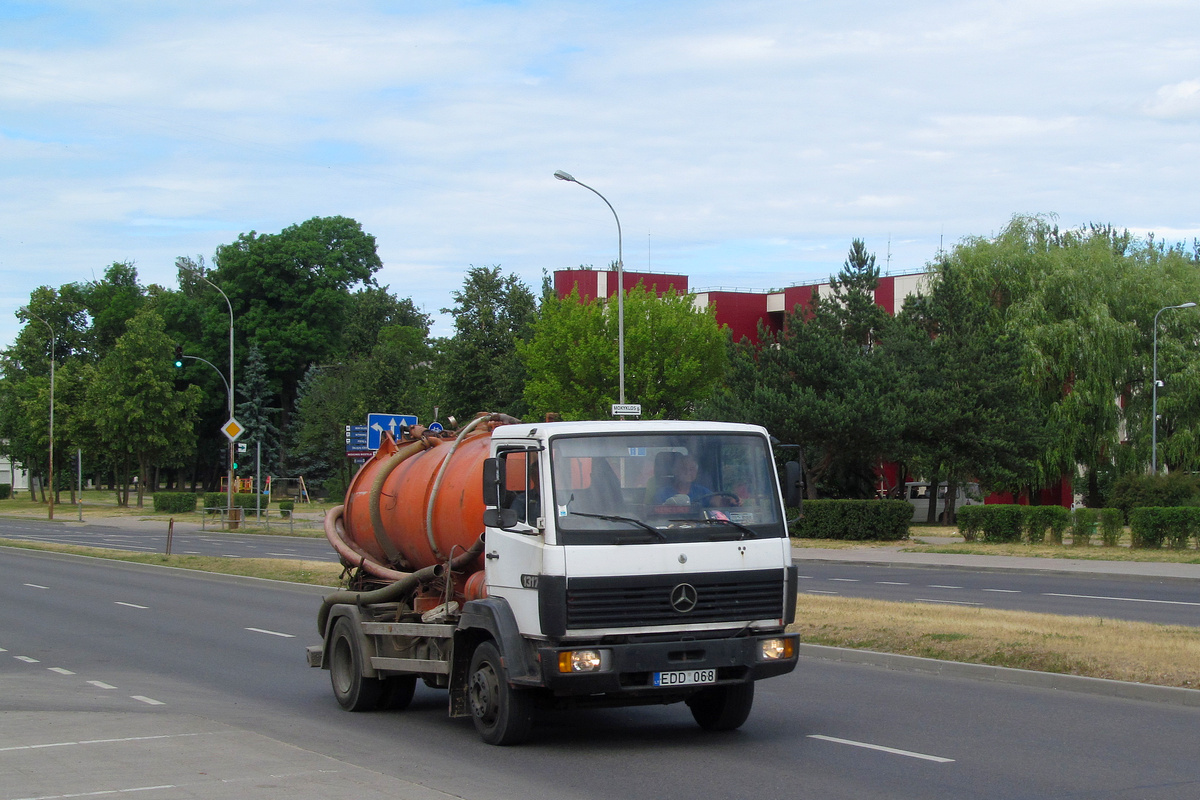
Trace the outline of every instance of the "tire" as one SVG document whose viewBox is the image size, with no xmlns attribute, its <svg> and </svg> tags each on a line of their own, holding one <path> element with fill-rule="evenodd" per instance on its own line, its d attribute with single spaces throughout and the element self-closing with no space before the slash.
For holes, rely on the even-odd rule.
<svg viewBox="0 0 1200 800">
<path fill-rule="evenodd" d="M 358 636 L 352 621 L 346 617 L 341 617 L 335 622 L 329 652 L 331 681 L 335 697 L 343 708 L 351 712 L 371 711 L 379 708 L 384 692 L 384 682 L 375 678 L 363 677 L 362 670 L 364 661 Z"/>
<path fill-rule="evenodd" d="M 387 678 L 383 682 L 383 694 L 380 707 L 384 709 L 395 710 L 402 710 L 409 706 L 414 696 L 417 679 L 416 675 L 404 675 Z"/>
<path fill-rule="evenodd" d="M 484 641 L 475 649 L 470 663 L 467 692 L 472 719 L 483 742 L 495 745 L 510 745 L 522 743 L 528 736 L 532 726 L 533 708 L 530 693 L 510 687 L 499 651 L 491 641 Z"/>
<path fill-rule="evenodd" d="M 698 692 L 686 701 L 696 722 L 704 729 L 710 731 L 730 731 L 739 728 L 747 719 L 751 711 L 754 698 L 754 682 L 749 682 L 744 684 L 710 688 Z"/>
</svg>

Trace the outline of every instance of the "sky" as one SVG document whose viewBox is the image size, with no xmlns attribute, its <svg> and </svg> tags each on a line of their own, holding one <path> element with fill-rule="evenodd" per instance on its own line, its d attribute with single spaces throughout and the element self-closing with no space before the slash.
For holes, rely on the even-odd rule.
<svg viewBox="0 0 1200 800">
<path fill-rule="evenodd" d="M 244 232 L 272 233 L 315 216 L 348 215 L 375 237 L 384 266 L 376 280 L 435 316 L 435 335 L 453 333 L 446 309 L 470 266 L 499 266 L 538 290 L 543 272 L 616 260 L 617 224 L 600 197 L 552 176 L 562 169 L 600 192 L 620 215 L 625 269 L 687 274 L 693 289 L 724 287 L 764 290 L 825 280 L 840 268 L 852 238 L 863 238 L 885 271 L 914 272 L 964 237 L 995 235 L 1014 214 L 1051 214 L 1063 228 L 1098 222 L 1176 242 L 1200 237 L 1200 18 L 1194 0 L 828 1 L 712 0 L 489 2 L 444 0 L 306 2 L 302 0 L 39 2 L 0 1 L 0 348 L 12 343 L 22 324 L 15 315 L 37 286 L 98 280 L 113 261 L 133 261 L 142 283 L 176 286 L 175 257 L 206 257 Z"/>
</svg>

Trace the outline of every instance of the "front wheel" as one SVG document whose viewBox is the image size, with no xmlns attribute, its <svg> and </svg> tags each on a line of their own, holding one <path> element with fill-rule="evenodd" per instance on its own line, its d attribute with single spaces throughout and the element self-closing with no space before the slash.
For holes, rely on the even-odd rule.
<svg viewBox="0 0 1200 800">
<path fill-rule="evenodd" d="M 527 738 L 532 726 L 533 707 L 529 693 L 510 686 L 499 652 L 493 642 L 487 641 L 480 644 L 473 653 L 469 669 L 468 695 L 472 718 L 478 732 L 484 742 L 496 745 L 518 744 Z"/>
<path fill-rule="evenodd" d="M 728 731 L 737 729 L 746 721 L 752 708 L 754 696 L 754 682 L 749 683 L 717 687 L 700 691 L 686 701 L 696 722 L 705 730 L 714 731 Z"/>
<path fill-rule="evenodd" d="M 332 687 L 338 703 L 345 709 L 352 712 L 377 710 L 382 700 L 384 688 L 382 680 L 362 676 L 363 656 L 352 620 L 342 616 L 335 623 L 332 634 L 330 648 L 330 671 Z"/>
</svg>

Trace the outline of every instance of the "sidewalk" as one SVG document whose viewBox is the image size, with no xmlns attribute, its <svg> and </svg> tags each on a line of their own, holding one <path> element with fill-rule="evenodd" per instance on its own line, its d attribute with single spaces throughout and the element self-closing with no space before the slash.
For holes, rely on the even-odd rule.
<svg viewBox="0 0 1200 800">
<path fill-rule="evenodd" d="M 793 558 L 798 564 L 807 561 L 821 561 L 894 566 L 928 566 L 980 570 L 1012 570 L 1139 577 L 1153 579 L 1183 579 L 1200 581 L 1200 564 L 1110 561 L 1032 557 L 900 552 L 905 545 L 856 549 L 830 549 L 799 547 L 793 547 Z M 922 537 L 926 542 L 932 537 Z"/>
</svg>

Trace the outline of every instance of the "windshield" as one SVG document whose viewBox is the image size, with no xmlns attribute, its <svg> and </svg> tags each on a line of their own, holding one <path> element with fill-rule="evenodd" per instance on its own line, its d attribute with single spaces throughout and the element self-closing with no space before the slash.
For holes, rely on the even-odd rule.
<svg viewBox="0 0 1200 800">
<path fill-rule="evenodd" d="M 768 447 L 763 437 L 751 434 L 704 433 L 696 434 L 638 434 L 555 437 L 550 444 L 556 523 L 563 543 L 612 544 L 778 537 L 785 536 Z"/>
</svg>

